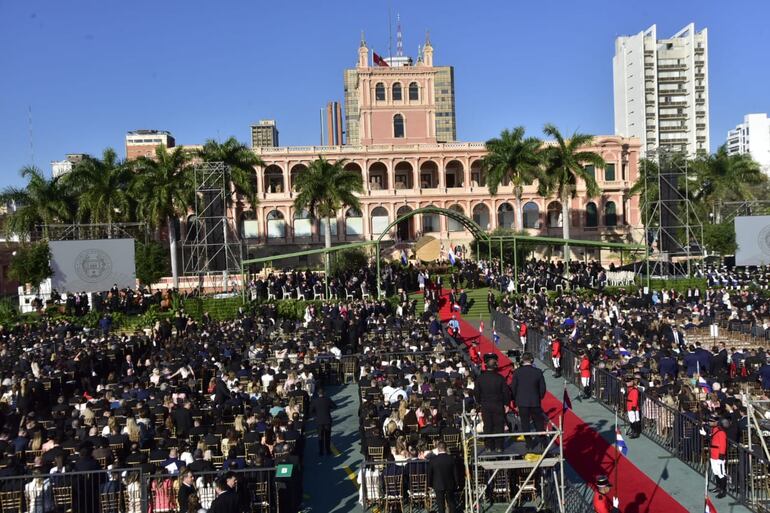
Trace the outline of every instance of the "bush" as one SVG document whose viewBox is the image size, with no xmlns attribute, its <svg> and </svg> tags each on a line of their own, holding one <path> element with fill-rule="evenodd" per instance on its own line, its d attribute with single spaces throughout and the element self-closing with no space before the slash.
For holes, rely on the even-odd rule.
<svg viewBox="0 0 770 513">
<path fill-rule="evenodd" d="M 354 271 L 366 267 L 368 264 L 369 259 L 367 255 L 363 250 L 357 249 L 347 249 L 329 255 L 331 259 L 330 268 L 330 273 L 334 276 L 343 274 L 349 271 Z"/>
<path fill-rule="evenodd" d="M 167 276 L 170 272 L 170 266 L 167 252 L 164 246 L 156 242 L 149 242 L 145 244 L 137 243 L 135 250 L 136 274 L 137 279 L 144 285 L 148 286 L 159 281 L 162 277 Z"/>
</svg>

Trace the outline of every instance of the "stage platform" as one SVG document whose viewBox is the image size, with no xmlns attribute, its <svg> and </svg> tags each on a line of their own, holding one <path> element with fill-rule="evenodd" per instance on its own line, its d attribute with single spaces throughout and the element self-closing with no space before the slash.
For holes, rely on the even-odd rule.
<svg viewBox="0 0 770 513">
<path fill-rule="evenodd" d="M 476 456 L 477 461 L 479 466 L 487 470 L 531 468 L 537 465 L 538 460 L 542 453 L 542 449 L 527 449 L 525 441 L 514 441 L 506 444 L 503 452 L 492 451 L 485 449 L 480 449 Z M 540 467 L 545 467 L 550 468 L 560 464 L 559 446 L 554 446 L 547 453 L 540 464 Z M 539 457 L 538 459 L 527 460 L 523 458 L 527 454 L 533 454 Z"/>
</svg>

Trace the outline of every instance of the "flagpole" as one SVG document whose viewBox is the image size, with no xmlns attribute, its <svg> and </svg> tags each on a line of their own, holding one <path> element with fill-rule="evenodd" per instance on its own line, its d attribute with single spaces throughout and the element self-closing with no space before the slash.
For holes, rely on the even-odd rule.
<svg viewBox="0 0 770 513">
<path fill-rule="evenodd" d="M 705 474 L 704 495 L 704 512 L 706 507 L 708 498 L 708 494 L 709 474 L 710 464 L 706 464 Z"/>
<path fill-rule="evenodd" d="M 616 454 L 614 470 L 614 475 L 615 497 L 619 497 L 619 488 L 618 471 L 620 456 L 620 452 L 617 447 L 618 419 L 618 407 L 616 404 L 615 411 L 615 443 Z"/>
</svg>

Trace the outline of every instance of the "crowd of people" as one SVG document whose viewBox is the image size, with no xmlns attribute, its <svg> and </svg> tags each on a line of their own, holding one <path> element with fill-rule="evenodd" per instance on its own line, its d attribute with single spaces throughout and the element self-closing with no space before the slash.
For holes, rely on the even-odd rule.
<svg viewBox="0 0 770 513">
<path fill-rule="evenodd" d="M 647 291 L 607 294 L 598 292 L 591 298 L 565 294 L 550 298 L 543 292 L 501 298 L 500 309 L 518 322 L 543 332 L 550 343 L 547 354 L 555 371 L 560 374 L 564 351 L 571 351 L 572 375 L 581 380 L 586 395 L 598 393 L 597 399 L 618 404 L 625 413 L 630 438 L 638 437 L 644 429 L 661 439 L 687 461 L 700 461 L 703 447 L 710 447 L 709 460 L 719 498 L 728 492 L 725 465 L 728 443 L 747 445 L 747 397 L 765 398 L 770 390 L 770 354 L 766 350 L 766 334 L 770 325 L 770 300 L 762 291 L 746 285 L 760 284 L 767 271 L 762 269 L 741 272 L 705 269 L 710 285 L 702 289 Z"/>
</svg>

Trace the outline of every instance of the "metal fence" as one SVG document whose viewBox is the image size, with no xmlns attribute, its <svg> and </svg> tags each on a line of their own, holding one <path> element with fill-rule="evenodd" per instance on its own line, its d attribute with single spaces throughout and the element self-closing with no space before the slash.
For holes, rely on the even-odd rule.
<svg viewBox="0 0 770 513">
<path fill-rule="evenodd" d="M 640 399 L 642 406 L 642 431 L 644 435 L 697 472 L 704 475 L 709 465 L 708 445 L 705 437 L 700 434 L 701 428 L 710 431 L 697 412 L 675 410 L 657 398 L 641 392 Z M 761 452 L 751 450 L 745 445 L 729 441 L 726 469 L 728 477 L 728 493 L 748 508 L 759 513 L 770 513 L 770 464 Z M 493 316 L 498 330 L 509 325 L 504 333 L 526 350 L 531 352 L 549 367 L 553 368 L 550 352 L 550 334 L 530 326 L 527 331 L 526 340 L 522 341 L 514 322 L 502 313 L 496 311 Z M 609 410 L 624 413 L 624 397 L 621 391 L 622 384 L 619 377 L 604 369 L 594 368 L 592 373 L 591 388 L 592 397 Z M 579 356 L 569 349 L 563 347 L 561 363 L 563 378 L 580 388 L 579 367 Z M 723 321 L 725 328 L 730 329 L 728 321 Z"/>
<path fill-rule="evenodd" d="M 64 513 L 68 512 L 85 513 L 180 513 L 190 511 L 191 495 L 198 508 L 208 509 L 216 497 L 215 482 L 224 472 L 194 472 L 187 483 L 181 483 L 178 475 L 144 473 L 141 468 L 128 468 L 84 472 L 44 473 L 38 472 L 28 475 L 6 476 L 0 477 L 0 513 Z M 278 513 L 282 502 L 287 507 L 301 495 L 301 485 L 295 481 L 302 478 L 297 472 L 293 478 L 275 478 L 275 468 L 232 470 L 235 478 L 230 480 L 238 499 L 239 509 L 232 513 Z"/>
</svg>

